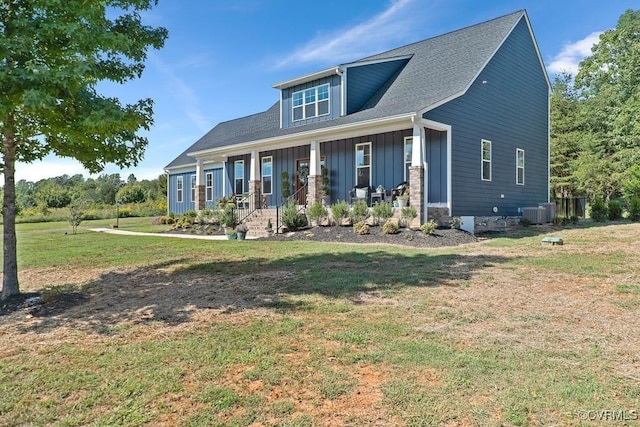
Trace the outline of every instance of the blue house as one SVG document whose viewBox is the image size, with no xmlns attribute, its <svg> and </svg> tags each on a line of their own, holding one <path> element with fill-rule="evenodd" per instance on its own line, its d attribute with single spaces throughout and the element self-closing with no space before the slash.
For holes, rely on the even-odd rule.
<svg viewBox="0 0 640 427">
<path fill-rule="evenodd" d="M 410 205 L 415 207 L 421 220 L 452 217 L 516 216 L 522 207 L 549 201 L 549 105 L 550 83 L 526 11 L 518 12 L 402 47 L 275 84 L 280 98 L 267 111 L 218 124 L 167 165 L 169 211 L 176 213 L 213 206 L 221 197 L 243 194 L 259 207 L 281 205 L 282 172 L 287 171 L 293 191 L 308 201 L 319 200 L 323 194 L 322 169 L 328 170 L 330 201 L 349 200 L 354 186 L 368 186 L 373 193 L 380 186 L 389 189 L 407 181 L 410 188 Z"/>
</svg>

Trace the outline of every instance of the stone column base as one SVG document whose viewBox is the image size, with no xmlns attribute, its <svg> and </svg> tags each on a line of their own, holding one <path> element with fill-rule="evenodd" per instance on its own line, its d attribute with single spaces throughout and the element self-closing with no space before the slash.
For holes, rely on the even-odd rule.
<svg viewBox="0 0 640 427">
<path fill-rule="evenodd" d="M 321 202 L 322 196 L 322 175 L 309 175 L 307 178 L 307 203 L 309 206 L 315 202 Z"/>
<path fill-rule="evenodd" d="M 417 228 L 422 224 L 424 219 L 423 215 L 424 197 L 424 170 L 423 166 L 411 166 L 409 169 L 409 180 L 410 194 L 409 205 L 415 208 L 417 213 L 416 217 L 409 225 L 413 228 Z"/>
<path fill-rule="evenodd" d="M 199 212 L 204 209 L 205 209 L 205 186 L 203 185 L 196 185 L 195 190 L 195 209 L 198 213 Z"/>
<path fill-rule="evenodd" d="M 252 196 L 252 200 L 250 202 L 256 210 L 262 208 L 261 185 L 261 180 L 249 180 L 249 192 Z"/>
</svg>

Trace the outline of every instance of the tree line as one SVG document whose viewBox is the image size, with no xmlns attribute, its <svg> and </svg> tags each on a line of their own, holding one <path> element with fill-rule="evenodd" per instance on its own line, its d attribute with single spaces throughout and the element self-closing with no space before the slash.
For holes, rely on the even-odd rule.
<svg viewBox="0 0 640 427">
<path fill-rule="evenodd" d="M 131 173 L 125 181 L 121 177 L 119 173 L 113 174 L 102 174 L 94 178 L 90 177 L 86 179 L 80 173 L 72 176 L 66 175 L 44 179 L 35 182 L 20 180 L 15 184 L 16 202 L 16 210 L 18 214 L 34 208 L 44 211 L 54 208 L 65 208 L 77 200 L 94 205 L 113 205 L 117 202 L 124 204 L 151 202 L 161 202 L 166 204 L 167 190 L 167 177 L 165 173 L 152 180 L 139 180 Z"/>
<path fill-rule="evenodd" d="M 575 76 L 565 72 L 555 76 L 551 100 L 551 195 L 554 199 L 583 196 L 590 202 L 602 201 L 606 202 L 622 198 L 629 202 L 640 197 L 640 11 L 629 10 L 620 17 L 616 27 L 603 33 L 592 49 L 592 53 L 582 61 Z"/>
</svg>

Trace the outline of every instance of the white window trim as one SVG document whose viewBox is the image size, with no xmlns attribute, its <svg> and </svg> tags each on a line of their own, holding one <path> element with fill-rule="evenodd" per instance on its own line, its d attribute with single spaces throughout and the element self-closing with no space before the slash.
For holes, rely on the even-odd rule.
<svg viewBox="0 0 640 427">
<path fill-rule="evenodd" d="M 273 191 L 274 182 L 273 179 L 273 156 L 266 156 L 261 159 L 261 173 L 262 187 L 264 190 L 264 180 L 265 176 L 267 176 L 271 178 L 271 191 L 269 192 L 264 192 L 261 194 L 266 195 L 272 195 Z M 263 169 L 265 161 L 268 159 L 271 164 L 271 173 L 267 175 L 265 174 L 264 173 L 264 169 Z"/>
<path fill-rule="evenodd" d="M 196 196 L 197 181 L 197 177 L 196 174 L 192 174 L 190 178 L 191 180 L 191 202 L 195 202 Z"/>
<path fill-rule="evenodd" d="M 524 186 L 525 184 L 525 150 L 523 149 L 517 148 L 516 151 L 516 184 Z M 518 182 L 519 175 L 518 173 L 519 169 L 522 169 L 522 182 Z M 522 166 L 519 166 L 518 162 L 519 158 L 519 153 L 522 153 Z"/>
<path fill-rule="evenodd" d="M 292 92 L 291 97 L 291 116 L 292 122 L 297 122 L 313 118 L 325 116 L 330 114 L 331 110 L 331 88 L 329 83 L 325 83 L 317 86 L 304 89 L 298 91 Z M 318 89 L 325 86 L 329 87 L 327 91 L 329 97 L 326 99 L 328 106 L 327 113 L 322 114 L 318 114 L 318 103 L 320 102 L 318 99 Z M 311 103 L 306 103 L 304 92 L 310 89 L 315 89 L 315 101 Z M 316 115 L 308 117 L 306 115 L 306 106 L 311 104 L 315 104 Z M 293 101 L 294 95 L 299 94 L 297 93 L 302 93 L 302 104 L 298 106 L 293 106 Z M 294 108 L 302 108 L 302 119 L 294 119 Z"/>
<path fill-rule="evenodd" d="M 183 195 L 184 185 L 183 180 L 183 176 L 177 176 L 176 187 L 176 202 L 179 203 L 183 203 L 184 199 Z"/>
<path fill-rule="evenodd" d="M 413 137 L 405 137 L 404 140 L 403 152 L 404 162 L 403 161 L 404 168 L 403 172 L 404 176 L 404 181 L 408 182 L 409 178 L 407 175 L 407 165 L 408 163 L 410 167 L 412 163 L 412 158 L 407 161 L 406 156 L 406 152 L 407 142 L 411 140 L 412 148 L 413 151 Z"/>
<path fill-rule="evenodd" d="M 206 172 L 205 175 L 205 200 L 208 201 L 213 201 L 213 172 Z M 210 180 L 211 185 L 208 185 Z"/>
<path fill-rule="evenodd" d="M 244 175 L 245 173 L 244 160 L 236 160 L 234 163 L 234 180 L 233 184 L 232 193 L 235 193 L 236 185 L 236 181 L 239 177 L 236 177 L 236 165 L 238 164 L 242 164 L 242 170 L 243 174 L 241 178 L 242 193 L 238 194 L 236 192 L 236 195 L 240 195 L 244 194 L 244 183 L 245 179 Z"/>
<path fill-rule="evenodd" d="M 371 186 L 372 182 L 372 145 L 371 141 L 366 143 L 360 143 L 355 145 L 355 156 L 354 160 L 355 170 L 355 182 L 357 186 L 358 178 L 358 170 L 359 168 L 357 164 L 357 156 L 358 148 L 362 146 L 369 146 L 369 164 L 366 166 L 362 166 L 364 167 L 368 167 L 369 169 L 369 186 Z"/>
<path fill-rule="evenodd" d="M 488 140 L 482 139 L 481 142 L 481 179 L 482 181 L 486 181 L 488 182 L 492 180 L 492 142 Z M 489 160 L 485 160 L 483 155 L 484 153 L 484 146 L 485 142 L 489 144 Z M 484 164 L 485 162 L 489 163 L 489 176 L 487 180 L 484 176 Z"/>
</svg>

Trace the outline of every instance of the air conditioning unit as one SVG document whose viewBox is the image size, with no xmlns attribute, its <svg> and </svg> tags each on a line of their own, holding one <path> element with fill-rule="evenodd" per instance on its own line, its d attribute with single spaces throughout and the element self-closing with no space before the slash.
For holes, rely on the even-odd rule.
<svg viewBox="0 0 640 427">
<path fill-rule="evenodd" d="M 547 216 L 547 211 L 545 207 L 524 207 L 520 209 L 522 213 L 522 218 L 526 218 L 533 224 L 545 224 Z"/>
<path fill-rule="evenodd" d="M 539 203 L 539 207 L 544 207 L 546 210 L 546 222 L 551 223 L 549 222 L 553 222 L 553 220 L 556 216 L 557 209 L 555 203 Z"/>
</svg>

